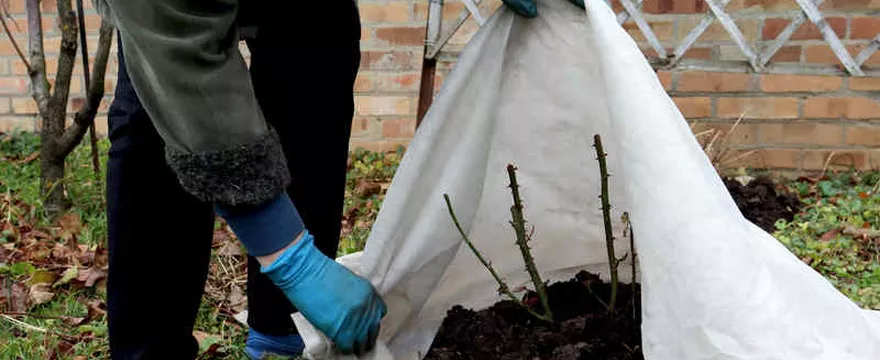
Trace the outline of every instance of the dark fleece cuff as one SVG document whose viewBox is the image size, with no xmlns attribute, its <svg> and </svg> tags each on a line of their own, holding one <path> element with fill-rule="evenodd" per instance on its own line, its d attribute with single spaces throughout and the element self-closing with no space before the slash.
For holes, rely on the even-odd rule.
<svg viewBox="0 0 880 360">
<path fill-rule="evenodd" d="M 256 141 L 208 152 L 189 153 L 169 148 L 165 149 L 167 162 L 175 172 L 184 189 L 202 201 L 227 206 L 256 206 L 276 198 L 279 193 L 283 192 L 290 182 L 290 175 L 279 139 L 273 131 Z"/>
</svg>

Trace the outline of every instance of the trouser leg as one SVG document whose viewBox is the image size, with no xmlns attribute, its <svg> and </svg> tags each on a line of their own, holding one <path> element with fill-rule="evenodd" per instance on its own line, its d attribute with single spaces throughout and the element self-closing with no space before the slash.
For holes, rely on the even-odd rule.
<svg viewBox="0 0 880 360">
<path fill-rule="evenodd" d="M 252 79 L 259 103 L 267 120 L 279 133 L 292 177 L 288 192 L 307 228 L 315 237 L 316 246 L 329 257 L 335 258 L 338 247 L 343 211 L 349 141 L 354 110 L 353 85 L 360 63 L 360 24 L 355 2 L 341 6 L 334 2 L 277 2 L 261 7 L 257 18 L 259 29 L 255 40 L 250 42 Z M 284 295 L 269 279 L 259 272 L 259 265 L 252 256 L 249 260 L 248 284 L 249 324 L 259 331 L 282 335 L 294 327 L 289 315 L 294 309 Z M 295 13 L 315 15 L 290 22 L 290 15 Z M 316 31 L 320 32 L 320 36 L 302 36 Z"/>
<path fill-rule="evenodd" d="M 111 353 L 113 359 L 192 359 L 197 355 L 198 347 L 192 332 L 207 276 L 213 230 L 213 211 L 209 204 L 201 203 L 184 191 L 165 161 L 162 141 L 140 103 L 128 79 L 120 43 L 119 71 L 115 97 L 108 114 L 111 145 L 108 162 L 107 187 L 109 246 L 108 310 Z"/>
</svg>

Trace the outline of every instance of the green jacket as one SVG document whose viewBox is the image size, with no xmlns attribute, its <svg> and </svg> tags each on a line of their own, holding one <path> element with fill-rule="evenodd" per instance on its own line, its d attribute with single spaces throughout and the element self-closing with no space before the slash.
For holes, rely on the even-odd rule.
<svg viewBox="0 0 880 360">
<path fill-rule="evenodd" d="M 137 94 L 166 145 L 166 158 L 186 190 L 204 201 L 228 206 L 261 204 L 274 198 L 287 187 L 290 177 L 279 140 L 265 120 L 255 96 L 248 68 L 238 49 L 241 14 L 239 0 L 93 0 L 100 14 L 118 28 L 130 79 Z M 242 3 L 256 4 L 256 1 L 241 0 Z"/>
</svg>

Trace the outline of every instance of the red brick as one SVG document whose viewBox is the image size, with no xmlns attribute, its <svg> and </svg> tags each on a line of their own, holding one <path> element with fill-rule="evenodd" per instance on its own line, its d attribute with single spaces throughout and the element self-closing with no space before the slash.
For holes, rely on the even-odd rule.
<svg viewBox="0 0 880 360">
<path fill-rule="evenodd" d="M 367 92 L 372 90 L 372 82 L 371 77 L 372 75 L 364 73 L 365 72 L 360 72 L 357 76 L 354 86 L 354 92 Z"/>
<path fill-rule="evenodd" d="M 802 169 L 810 171 L 823 170 L 847 170 L 852 169 L 863 170 L 867 170 L 869 163 L 869 153 L 865 151 L 851 151 L 829 150 L 805 150 L 803 156 L 803 164 Z"/>
<path fill-rule="evenodd" d="M 13 113 L 21 115 L 35 115 L 38 111 L 37 106 L 33 98 L 29 97 L 17 97 L 12 100 L 12 105 Z"/>
<path fill-rule="evenodd" d="M 354 117 L 352 124 L 352 137 L 361 137 L 370 136 L 375 134 L 374 130 L 376 121 L 374 119 L 363 117 Z"/>
<path fill-rule="evenodd" d="M 361 69 L 384 70 L 418 70 L 421 66 L 421 58 L 420 53 L 399 51 L 366 51 L 361 53 Z"/>
<path fill-rule="evenodd" d="M 840 145 L 843 138 L 843 128 L 841 124 L 825 124 L 813 122 L 794 122 L 783 124 L 762 124 L 761 129 L 761 142 L 767 144 L 784 144 L 788 145 L 795 144 L 822 145 Z"/>
<path fill-rule="evenodd" d="M 721 146 L 742 145 L 752 145 L 758 142 L 758 124 L 748 124 L 740 123 L 735 126 L 731 123 L 697 123 L 692 127 L 694 134 L 699 134 L 706 131 L 712 131 L 704 135 L 699 140 L 706 143 L 710 142 L 715 135 L 719 134 L 717 140 L 713 143 L 713 147 Z"/>
<path fill-rule="evenodd" d="M 880 18 L 874 17 L 859 17 L 852 19 L 851 28 L 851 39 L 874 39 L 880 31 Z"/>
<path fill-rule="evenodd" d="M 747 119 L 789 119 L 798 117 L 798 99 L 794 98 L 719 98 L 717 105 L 718 118 L 738 118 L 742 116 Z"/>
<path fill-rule="evenodd" d="M 424 45 L 425 33 L 425 27 L 392 27 L 388 28 L 376 28 L 376 34 L 377 38 L 382 40 L 391 45 L 418 46 Z"/>
<path fill-rule="evenodd" d="M 764 40 L 772 40 L 777 38 L 782 31 L 791 21 L 790 19 L 775 18 L 765 19 L 762 36 Z M 821 32 L 812 22 L 807 21 L 795 31 L 790 40 L 800 40 L 823 39 Z M 846 33 L 847 22 L 846 18 L 840 17 L 827 17 L 826 21 L 832 28 L 839 37 L 844 37 Z"/>
<path fill-rule="evenodd" d="M 395 119 L 384 119 L 381 121 L 382 133 L 382 138 L 389 139 L 409 138 L 414 135 L 415 127 L 415 118 L 399 118 Z"/>
<path fill-rule="evenodd" d="M 676 105 L 685 118 L 706 118 L 711 116 L 711 99 L 707 97 L 675 97 L 673 99 Z"/>
<path fill-rule="evenodd" d="M 739 73 L 707 72 L 683 72 L 678 75 L 678 81 L 676 91 L 685 92 L 734 92 L 749 91 L 751 79 L 751 74 Z"/>
<path fill-rule="evenodd" d="M 851 124 L 847 127 L 846 136 L 846 145 L 863 145 L 871 147 L 880 147 L 880 125 L 876 124 L 863 124 L 861 125 Z"/>
<path fill-rule="evenodd" d="M 709 8 L 703 0 L 645 0 L 642 9 L 645 13 L 653 14 L 674 13 L 684 14 L 689 13 L 705 13 Z"/>
<path fill-rule="evenodd" d="M 849 80 L 849 89 L 857 91 L 880 91 L 880 78 L 858 77 L 850 77 Z"/>
<path fill-rule="evenodd" d="M 460 1 L 454 1 L 450 2 L 448 1 L 443 3 L 442 11 L 443 23 L 446 23 L 447 20 L 450 21 L 457 18 L 460 13 L 465 7 L 464 3 Z M 429 3 L 426 1 L 421 1 L 414 4 L 415 21 L 424 21 L 428 19 Z"/>
<path fill-rule="evenodd" d="M 26 14 L 25 0 L 10 0 L 6 9 L 10 15 L 15 14 Z"/>
<path fill-rule="evenodd" d="M 826 10 L 861 10 L 876 9 L 880 8 L 880 1 L 876 0 L 827 0 L 819 9 Z"/>
<path fill-rule="evenodd" d="M 800 62 L 801 60 L 802 46 L 782 46 L 771 59 L 771 62 Z"/>
<path fill-rule="evenodd" d="M 0 132 L 23 131 L 35 131 L 35 119 L 31 116 L 0 116 Z"/>
<path fill-rule="evenodd" d="M 776 169 L 799 169 L 801 166 L 802 153 L 800 150 L 790 149 L 776 149 L 771 148 L 767 149 L 763 149 L 756 154 L 757 159 L 754 161 L 759 163 L 761 168 Z"/>
<path fill-rule="evenodd" d="M 375 74 L 372 79 L 372 89 L 379 91 L 418 91 L 420 85 L 421 73 L 394 73 L 392 74 Z"/>
<path fill-rule="evenodd" d="M 804 117 L 809 118 L 836 118 L 861 119 L 880 118 L 880 105 L 874 99 L 853 97 L 849 98 L 824 98 L 815 97 L 807 99 L 804 108 Z"/>
<path fill-rule="evenodd" d="M 712 60 L 712 48 L 708 47 L 695 47 L 686 51 L 683 57 L 685 59 L 689 59 Z M 646 57 L 658 58 L 658 54 L 652 49 L 648 47 L 644 47 L 642 50 Z M 671 54 L 675 51 L 672 49 L 666 49 L 667 54 Z"/>
<path fill-rule="evenodd" d="M 4 77 L 0 79 L 0 95 L 20 95 L 27 94 L 28 88 L 27 80 L 25 78 L 15 77 Z"/>
<path fill-rule="evenodd" d="M 356 109 L 358 114 L 363 115 L 383 116 L 384 115 L 408 115 L 412 113 L 412 103 L 414 99 L 410 97 L 400 96 L 356 96 Z"/>
<path fill-rule="evenodd" d="M 729 12 L 734 12 L 734 11 L 747 9 L 752 10 L 777 11 L 801 10 L 795 0 L 734 0 L 725 8 Z"/>
<path fill-rule="evenodd" d="M 808 76 L 792 75 L 773 74 L 760 76 L 761 90 L 767 92 L 826 92 L 839 90 L 843 82 L 842 78 L 834 76 Z"/>
<path fill-rule="evenodd" d="M 655 36 L 661 41 L 665 41 L 672 40 L 674 36 L 674 23 L 670 21 L 661 21 L 657 22 L 648 22 Z M 628 22 L 623 24 L 624 28 L 636 42 L 646 42 L 646 38 L 635 22 Z"/>
<path fill-rule="evenodd" d="M 364 24 L 376 23 L 395 22 L 407 22 L 411 21 L 410 7 L 408 2 L 396 1 L 388 1 L 386 2 L 366 3 L 360 1 L 358 5 L 361 19 Z"/>
<path fill-rule="evenodd" d="M 710 42 L 719 41 L 730 42 L 731 38 L 728 32 L 720 23 L 716 21 L 709 26 L 700 36 L 697 41 L 698 43 L 703 42 Z M 745 38 L 750 42 L 757 40 L 759 32 L 759 25 L 757 19 L 737 19 L 735 23 Z M 699 24 L 701 18 L 693 17 L 695 18 L 681 19 L 678 22 L 678 28 L 676 40 L 681 41 Z"/>
<path fill-rule="evenodd" d="M 672 89 L 672 73 L 668 71 L 657 71 L 656 74 L 664 89 L 668 91 Z"/>
<path fill-rule="evenodd" d="M 840 62 L 829 46 L 822 44 L 824 45 L 810 45 L 805 48 L 805 56 L 806 62 L 822 64 L 840 64 Z M 848 45 L 846 48 L 854 59 L 866 45 Z M 880 64 L 880 52 L 876 52 L 864 62 L 865 65 L 876 65 Z"/>
</svg>

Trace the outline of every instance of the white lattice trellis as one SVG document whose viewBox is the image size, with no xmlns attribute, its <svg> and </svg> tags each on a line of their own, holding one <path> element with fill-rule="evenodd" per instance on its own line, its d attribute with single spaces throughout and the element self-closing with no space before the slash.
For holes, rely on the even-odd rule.
<svg viewBox="0 0 880 360">
<path fill-rule="evenodd" d="M 801 10 L 774 40 L 770 42 L 762 52 L 752 46 L 729 14 L 725 10 L 731 0 L 704 0 L 710 9 L 702 19 L 669 54 L 654 32 L 641 9 L 642 0 L 619 0 L 625 11 L 618 14 L 618 22 L 622 24 L 632 19 L 650 47 L 659 57 L 651 60 L 652 65 L 658 69 L 670 70 L 677 69 L 770 73 L 803 74 L 828 74 L 880 77 L 880 71 L 865 71 L 863 64 L 880 49 L 880 33 L 854 59 L 818 8 L 825 0 L 790 0 L 797 3 Z M 812 22 L 821 32 L 823 41 L 831 48 L 841 66 L 826 66 L 810 64 L 771 64 L 771 60 L 806 21 Z M 431 9 L 428 21 L 428 30 L 425 55 L 426 59 L 435 59 L 441 50 L 469 17 L 473 16 L 481 26 L 485 22 L 485 18 L 480 12 L 479 6 L 480 0 L 462 0 L 466 6 L 452 24 L 444 29 L 440 22 L 443 0 L 429 0 Z M 744 56 L 747 61 L 699 60 L 686 61 L 685 54 L 693 48 L 699 38 L 715 21 L 719 22 Z"/>
</svg>

